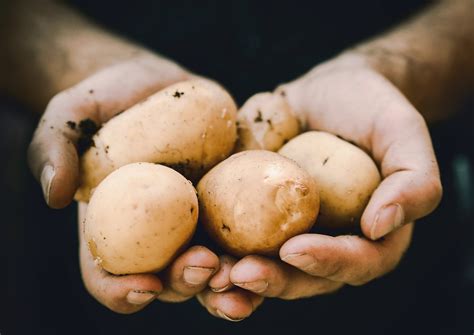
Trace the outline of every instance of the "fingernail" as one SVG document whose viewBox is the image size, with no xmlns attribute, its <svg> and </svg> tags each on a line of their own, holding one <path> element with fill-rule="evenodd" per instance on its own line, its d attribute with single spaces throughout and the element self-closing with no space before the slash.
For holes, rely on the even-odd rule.
<svg viewBox="0 0 474 335">
<path fill-rule="evenodd" d="M 247 290 L 254 291 L 252 292 L 259 293 L 264 292 L 268 287 L 268 282 L 264 280 L 259 280 L 251 282 L 233 283 L 236 285 Z"/>
<path fill-rule="evenodd" d="M 230 284 L 223 287 L 219 288 L 217 288 L 211 287 L 211 290 L 216 293 L 219 293 L 224 291 L 230 287 Z"/>
<path fill-rule="evenodd" d="M 43 168 L 40 179 L 44 197 L 47 203 L 49 204 L 49 199 L 50 191 L 53 179 L 54 179 L 55 173 L 54 169 L 51 165 L 47 165 Z"/>
<path fill-rule="evenodd" d="M 392 204 L 382 207 L 377 213 L 373 224 L 370 233 L 371 239 L 375 240 L 380 238 L 384 236 L 402 225 L 404 221 L 404 212 L 402 208 L 399 204 Z"/>
<path fill-rule="evenodd" d="M 203 284 L 204 283 L 209 279 L 212 274 L 214 270 L 213 268 L 209 268 L 193 266 L 187 266 L 184 270 L 183 276 L 185 281 L 190 284 L 195 285 Z"/>
<path fill-rule="evenodd" d="M 157 292 L 149 291 L 133 290 L 135 291 L 130 291 L 127 296 L 127 301 L 132 304 L 139 305 L 141 305 L 149 302 L 155 299 L 157 295 Z"/>
<path fill-rule="evenodd" d="M 291 253 L 293 254 L 288 254 L 282 258 L 283 261 L 296 267 L 301 268 L 306 268 L 306 267 L 314 265 L 315 261 L 313 257 L 310 255 L 303 253 Z"/>
<path fill-rule="evenodd" d="M 235 319 L 231 318 L 227 315 L 218 309 L 217 308 L 216 312 L 220 317 L 229 321 L 236 322 L 242 321 L 244 318 Z"/>
</svg>

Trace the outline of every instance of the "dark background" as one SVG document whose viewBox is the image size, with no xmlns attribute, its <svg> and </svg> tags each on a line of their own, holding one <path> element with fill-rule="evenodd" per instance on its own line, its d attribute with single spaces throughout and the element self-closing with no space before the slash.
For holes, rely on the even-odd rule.
<svg viewBox="0 0 474 335">
<path fill-rule="evenodd" d="M 235 324 L 211 317 L 194 299 L 182 304 L 166 304 L 157 302 L 137 314 L 125 316 L 112 313 L 92 299 L 83 287 L 78 267 L 75 204 L 59 211 L 49 209 L 44 205 L 40 189 L 26 167 L 25 152 L 37 119 L 34 115 L 15 102 L 5 97 L 0 99 L 0 172 L 1 190 L 0 251 L 1 263 L 0 310 L 0 334 L 183 334 L 192 332 L 214 334 L 301 333 L 324 334 L 471 334 L 474 330 L 474 260 L 473 202 L 474 178 L 472 172 L 474 115 L 472 104 L 466 104 L 465 111 L 449 122 L 433 126 L 431 130 L 441 169 L 445 192 L 443 201 L 435 213 L 417 223 L 412 245 L 399 267 L 392 273 L 362 287 L 346 287 L 336 294 L 289 302 L 268 299 L 248 320 Z M 133 2 L 72 0 L 76 7 L 102 25 L 173 59 L 194 71 L 215 79 L 227 87 L 240 104 L 251 95 L 262 90 L 269 90 L 304 73 L 316 64 L 333 56 L 345 48 L 387 29 L 410 16 L 429 2 L 425 1 L 333 1 L 329 2 L 203 1 L 137 1 Z"/>
</svg>

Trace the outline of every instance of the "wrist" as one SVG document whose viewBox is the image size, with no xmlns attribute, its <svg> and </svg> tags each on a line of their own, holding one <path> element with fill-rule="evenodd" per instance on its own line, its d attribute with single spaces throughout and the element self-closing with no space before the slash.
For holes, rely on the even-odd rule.
<svg viewBox="0 0 474 335">
<path fill-rule="evenodd" d="M 455 111 L 458 106 L 470 92 L 474 83 L 474 28 L 472 24 L 474 4 L 471 0 L 452 0 L 436 2 L 428 10 L 394 30 L 374 39 L 357 46 L 347 51 L 365 58 L 370 67 L 384 76 L 396 86 L 424 116 L 429 121 L 435 121 L 445 118 L 451 114 L 447 111 Z"/>
<path fill-rule="evenodd" d="M 354 58 L 358 58 L 361 63 L 382 75 L 386 78 L 402 91 L 406 95 L 408 90 L 409 80 L 408 80 L 410 72 L 413 72 L 413 67 L 416 67 L 412 59 L 405 55 L 401 52 L 397 52 L 386 47 L 382 44 L 370 44 L 357 46 L 348 50 L 343 53 L 344 56 L 350 56 Z"/>
<path fill-rule="evenodd" d="M 451 115 L 446 111 L 455 111 L 457 105 L 464 97 L 472 79 L 469 63 L 461 62 L 462 58 L 458 57 L 457 43 L 446 42 L 438 48 L 434 47 L 430 42 L 422 42 L 418 44 L 407 34 L 393 34 L 355 47 L 346 51 L 346 53 L 363 58 L 366 65 L 383 76 L 399 89 L 424 117 L 429 122 L 439 121 Z"/>
</svg>

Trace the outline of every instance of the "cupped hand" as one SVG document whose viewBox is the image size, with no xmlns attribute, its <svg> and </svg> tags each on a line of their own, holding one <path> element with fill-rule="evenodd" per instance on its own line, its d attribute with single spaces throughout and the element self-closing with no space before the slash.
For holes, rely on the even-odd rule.
<svg viewBox="0 0 474 335">
<path fill-rule="evenodd" d="M 442 190 L 438 166 L 427 126 L 422 116 L 397 88 L 391 82 L 371 68 L 359 55 L 345 54 L 333 60 L 318 66 L 307 74 L 293 82 L 281 86 L 276 90 L 286 96 L 289 104 L 307 128 L 329 132 L 354 143 L 371 155 L 378 166 L 383 180 L 373 194 L 361 218 L 361 229 L 367 238 L 376 240 L 405 224 L 425 216 L 434 210 L 441 200 Z"/>
<path fill-rule="evenodd" d="M 318 234 L 305 234 L 291 238 L 280 249 L 280 259 L 271 259 L 253 255 L 243 258 L 234 265 L 229 275 L 232 284 L 265 297 L 278 297 L 284 299 L 294 299 L 332 292 L 345 285 L 362 285 L 393 270 L 397 265 L 410 244 L 414 220 L 425 216 L 435 209 L 441 199 L 442 191 L 439 172 L 429 133 L 424 119 L 396 87 L 356 55 L 346 54 L 319 66 L 297 80 L 281 86 L 275 92 L 285 98 L 306 129 L 327 131 L 354 143 L 370 154 L 379 167 L 383 180 L 372 196 L 363 214 L 360 224 L 364 236 L 347 235 L 333 236 Z"/>
<path fill-rule="evenodd" d="M 195 77 L 173 63 L 149 54 L 142 54 L 132 59 L 105 68 L 74 86 L 56 95 L 50 102 L 36 130 L 28 153 L 28 157 L 31 170 L 42 186 L 46 201 L 50 207 L 61 208 L 70 203 L 78 186 L 79 178 L 79 163 L 78 146 L 84 131 L 90 131 L 94 129 L 81 129 L 81 122 L 90 128 L 91 121 L 99 126 L 117 114 L 157 91 L 176 82 Z M 97 265 L 89 251 L 82 235 L 81 224 L 87 207 L 86 203 L 79 203 L 80 266 L 84 283 L 88 291 L 101 303 L 113 311 L 120 313 L 131 313 L 139 311 L 156 299 L 167 302 L 180 302 L 191 298 L 206 288 L 213 275 L 217 273 L 215 283 L 221 283 L 222 274 L 230 271 L 228 263 L 221 265 L 218 257 L 208 249 L 202 246 L 193 246 L 177 257 L 167 269 L 158 274 L 143 274 L 116 276 L 106 272 Z M 235 289 L 216 298 L 217 292 L 208 293 L 200 300 L 214 315 L 229 319 L 241 319 L 250 314 L 261 298 L 243 290 L 239 292 Z M 232 290 L 232 284 L 226 279 L 223 290 Z"/>
</svg>

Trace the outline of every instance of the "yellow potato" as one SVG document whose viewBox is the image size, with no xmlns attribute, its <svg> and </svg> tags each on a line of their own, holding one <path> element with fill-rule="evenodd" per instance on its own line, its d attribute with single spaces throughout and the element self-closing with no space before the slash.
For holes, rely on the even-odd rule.
<svg viewBox="0 0 474 335">
<path fill-rule="evenodd" d="M 242 106 L 237 115 L 238 125 L 238 139 L 236 151 L 240 151 L 256 149 L 261 149 L 273 151 L 277 151 L 282 145 L 299 133 L 300 127 L 298 119 L 282 95 L 273 93 L 260 93 L 253 96 Z"/>
<path fill-rule="evenodd" d="M 145 273 L 159 271 L 168 265 L 181 248 L 191 239 L 196 227 L 198 216 L 198 203 L 195 189 L 190 182 L 177 172 L 167 167 L 149 163 L 134 163 L 122 167 L 113 172 L 102 181 L 91 198 L 88 206 L 83 228 L 85 239 L 92 254 L 97 263 L 108 272 L 115 274 Z"/>
<path fill-rule="evenodd" d="M 277 255 L 279 249 L 283 243 L 293 236 L 307 232 L 315 222 L 319 207 L 319 200 L 316 184 L 309 174 L 292 161 L 270 151 L 258 150 L 240 152 L 220 163 L 205 175 L 197 187 L 201 211 L 201 221 L 208 232 L 227 251 L 237 256 L 242 256 L 250 254 Z"/>
<path fill-rule="evenodd" d="M 309 172 L 318 185 L 320 193 L 320 210 L 318 218 L 318 226 L 329 228 L 346 228 L 358 225 L 361 216 L 373 192 L 379 184 L 381 180 L 379 172 L 371 157 L 359 148 L 329 133 L 314 131 L 310 131 L 297 136 L 286 144 L 279 150 L 280 154 L 293 160 Z"/>
<path fill-rule="evenodd" d="M 228 156 L 232 152 L 236 139 L 236 106 L 232 98 L 222 87 L 208 80 L 192 80 L 174 84 L 154 94 L 144 101 L 130 108 L 107 122 L 92 139 L 94 144 L 81 158 L 81 185 L 76 194 L 76 200 L 88 201 L 95 187 L 110 173 L 121 166 L 135 162 L 145 162 L 158 163 L 174 168 L 191 180 L 197 180 L 210 168 Z"/>
</svg>

